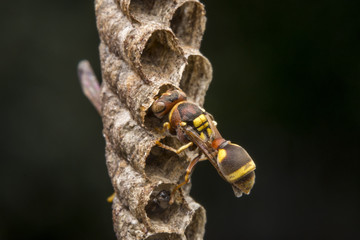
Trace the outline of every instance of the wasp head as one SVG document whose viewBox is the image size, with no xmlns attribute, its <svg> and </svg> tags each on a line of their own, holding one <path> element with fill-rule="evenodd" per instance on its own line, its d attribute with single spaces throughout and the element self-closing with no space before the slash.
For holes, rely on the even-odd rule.
<svg viewBox="0 0 360 240">
<path fill-rule="evenodd" d="M 159 97 L 153 104 L 151 108 L 152 112 L 154 113 L 156 117 L 160 118 L 164 117 L 167 113 L 169 113 L 172 108 L 179 102 L 186 100 L 186 94 L 180 90 L 168 90 Z"/>
</svg>

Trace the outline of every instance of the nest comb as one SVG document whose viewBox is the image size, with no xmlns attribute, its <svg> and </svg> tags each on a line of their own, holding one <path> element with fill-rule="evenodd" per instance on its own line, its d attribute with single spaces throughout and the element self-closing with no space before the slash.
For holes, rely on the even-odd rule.
<svg viewBox="0 0 360 240">
<path fill-rule="evenodd" d="M 156 129 L 160 122 L 152 116 L 149 109 L 157 96 L 169 89 L 182 89 L 191 101 L 203 106 L 205 94 L 212 78 L 212 68 L 210 62 L 198 51 L 205 28 L 206 20 L 204 6 L 197 0 L 95 0 L 97 26 L 101 41 L 99 48 L 103 81 L 101 93 L 103 124 L 106 143 L 106 162 L 116 195 L 113 202 L 113 211 L 114 229 L 118 239 L 179 240 L 189 239 L 194 240 L 203 238 L 206 219 L 204 208 L 189 196 L 190 184 L 177 193 L 174 204 L 159 210 L 154 202 L 160 191 L 171 191 L 183 178 L 188 161 L 193 157 L 183 153 L 178 155 L 157 147 L 156 142 L 160 140 L 168 145 L 176 147 L 181 145 L 176 138 L 166 136 Z"/>
</svg>

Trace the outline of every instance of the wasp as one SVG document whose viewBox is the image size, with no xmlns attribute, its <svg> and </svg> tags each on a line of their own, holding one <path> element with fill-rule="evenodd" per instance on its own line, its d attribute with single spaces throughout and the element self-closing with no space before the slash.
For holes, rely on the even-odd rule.
<svg viewBox="0 0 360 240">
<path fill-rule="evenodd" d="M 168 90 L 157 98 L 151 106 L 152 113 L 158 118 L 163 119 L 168 115 L 168 120 L 162 126 L 171 134 L 176 136 L 183 145 L 177 150 L 158 141 L 157 145 L 162 148 L 172 151 L 178 154 L 186 149 L 196 147 L 200 150 L 198 155 L 189 164 L 186 170 L 184 181 L 176 186 L 171 194 L 170 205 L 174 200 L 174 195 L 177 190 L 184 185 L 189 182 L 191 173 L 195 165 L 200 161 L 205 160 L 209 160 L 224 180 L 231 184 L 236 197 L 241 197 L 243 193 L 249 194 L 255 182 L 255 173 L 256 165 L 245 149 L 238 145 L 224 139 L 221 135 L 215 125 L 217 125 L 212 116 L 196 104 L 188 101 L 185 93 L 180 90 Z"/>
<path fill-rule="evenodd" d="M 168 209 L 170 200 L 170 191 L 164 190 L 162 190 L 156 194 L 152 195 L 150 200 L 149 203 L 146 208 L 147 212 L 151 213 L 152 214 L 161 213 Z"/>
<path fill-rule="evenodd" d="M 199 155 L 192 160 L 187 167 L 184 181 L 176 186 L 171 192 L 170 196 L 169 205 L 173 203 L 175 194 L 178 189 L 189 182 L 191 173 L 195 165 L 200 161 L 205 160 L 209 160 L 223 179 L 231 184 L 236 196 L 241 197 L 243 193 L 249 194 L 255 182 L 255 175 L 254 171 L 256 167 L 254 162 L 245 149 L 238 145 L 224 139 L 216 128 L 216 123 L 211 115 L 197 105 L 188 101 L 185 93 L 180 90 L 169 90 L 157 97 L 151 107 L 151 111 L 157 118 L 163 119 L 168 115 L 168 121 L 163 124 L 164 128 L 171 134 L 176 136 L 184 145 L 178 149 L 167 146 L 159 142 L 155 143 L 160 147 L 172 151 L 178 154 L 187 149 L 197 147 L 200 151 Z M 83 91 L 99 113 L 101 113 L 100 86 L 88 61 L 81 61 L 78 67 L 78 73 Z M 166 208 L 168 199 L 163 192 L 155 199 L 159 199 L 155 202 L 161 209 Z M 115 195 L 114 194 L 107 199 L 110 203 Z"/>
</svg>

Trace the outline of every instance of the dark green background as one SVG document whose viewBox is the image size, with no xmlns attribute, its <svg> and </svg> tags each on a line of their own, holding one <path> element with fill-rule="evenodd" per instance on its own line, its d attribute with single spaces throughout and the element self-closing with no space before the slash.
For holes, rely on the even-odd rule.
<svg viewBox="0 0 360 240">
<path fill-rule="evenodd" d="M 360 181 L 359 177 L 360 159 L 360 1 L 324 0 L 320 1 L 280 0 L 276 1 L 256 0 L 226 1 L 205 1 L 208 21 L 201 51 L 213 63 L 214 77 L 206 98 L 205 108 L 215 116 L 223 136 L 246 148 L 257 164 L 257 177 L 255 186 L 250 196 L 235 198 L 229 185 L 223 181 L 208 162 L 200 163 L 194 172 L 192 194 L 194 198 L 206 207 L 208 220 L 205 239 L 354 239 L 360 236 Z M 38 0 L 31 1 L 20 0 L 2 2 L 0 19 L 1 39 L 1 148 L 0 175 L 0 240 L 35 239 L 116 239 L 112 230 L 111 207 L 105 200 L 112 192 L 105 164 L 100 117 L 81 92 L 76 73 L 77 62 L 85 58 L 89 60 L 100 77 L 98 50 L 99 39 L 96 31 L 93 1 L 64 0 L 60 1 Z"/>
</svg>

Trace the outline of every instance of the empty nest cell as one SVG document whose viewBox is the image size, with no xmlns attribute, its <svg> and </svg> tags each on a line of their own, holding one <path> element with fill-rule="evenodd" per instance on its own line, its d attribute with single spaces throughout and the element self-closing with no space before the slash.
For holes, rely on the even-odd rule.
<svg viewBox="0 0 360 240">
<path fill-rule="evenodd" d="M 174 33 L 183 45 L 189 46 L 199 49 L 201 41 L 205 28 L 206 19 L 205 14 L 204 6 L 200 3 L 195 1 L 187 1 L 177 8 L 170 22 L 170 26 Z"/>
<path fill-rule="evenodd" d="M 185 63 L 185 58 L 184 58 L 180 49 L 175 49 L 177 48 L 175 39 L 171 32 L 163 30 L 155 30 L 152 34 L 148 40 L 142 53 L 140 60 L 143 72 L 149 79 L 153 77 L 162 78 L 172 78 L 172 75 L 176 76 L 178 71 L 179 66 Z"/>
<path fill-rule="evenodd" d="M 204 57 L 200 55 L 190 55 L 188 58 L 188 63 L 183 71 L 182 76 L 180 82 L 180 88 L 188 95 L 188 99 L 201 105 L 203 104 L 205 94 L 208 87 L 212 78 L 212 68 L 210 62 Z"/>
<path fill-rule="evenodd" d="M 146 240 L 182 240 L 184 239 L 181 235 L 173 233 L 158 233 L 154 234 L 145 239 Z"/>
<path fill-rule="evenodd" d="M 131 0 L 129 7 L 129 12 L 132 17 L 136 20 L 140 22 L 148 21 L 152 21 L 161 22 L 165 21 L 165 17 L 171 9 L 175 7 L 175 2 L 172 0 Z"/>
<path fill-rule="evenodd" d="M 155 145 L 151 150 L 149 155 L 146 160 L 145 172 L 147 176 L 152 180 L 160 180 L 165 182 L 169 182 L 177 183 L 184 174 L 185 170 L 187 166 L 186 158 L 183 153 L 178 155 L 173 152 L 159 147 Z M 173 137 L 167 137 L 161 141 L 164 144 L 176 148 L 182 146 L 177 139 Z"/>
</svg>

